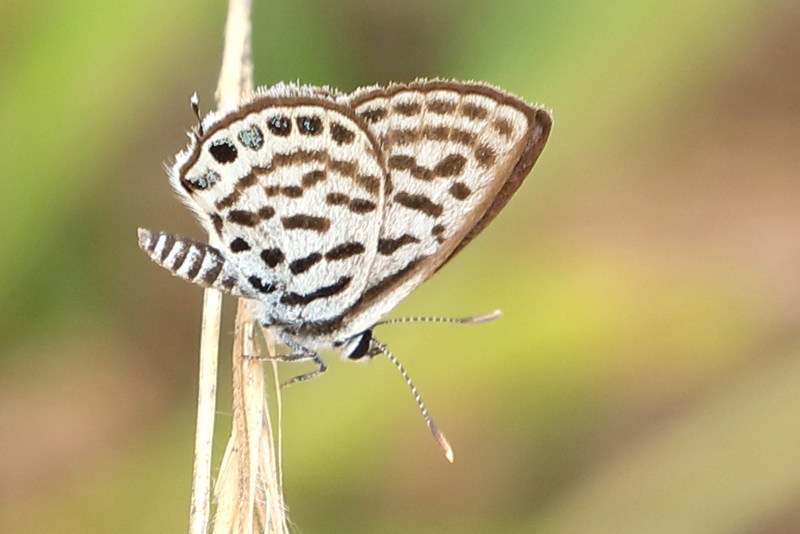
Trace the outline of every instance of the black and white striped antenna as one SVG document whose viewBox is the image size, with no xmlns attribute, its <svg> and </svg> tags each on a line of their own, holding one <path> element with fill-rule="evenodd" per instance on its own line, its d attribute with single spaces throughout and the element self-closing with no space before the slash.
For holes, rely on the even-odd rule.
<svg viewBox="0 0 800 534">
<path fill-rule="evenodd" d="M 385 355 L 399 371 L 406 382 L 428 427 L 442 449 L 446 458 L 451 464 L 454 460 L 454 451 L 449 441 L 433 420 L 420 394 L 405 368 L 394 355 L 389 351 L 385 345 L 373 339 L 372 341 L 375 354 L 381 353 Z M 464 324 L 479 324 L 499 318 L 501 314 L 499 309 L 487 314 L 455 318 L 450 317 L 416 316 L 391 319 L 378 322 L 375 326 L 416 322 L 451 323 Z"/>
<path fill-rule="evenodd" d="M 204 133 L 203 129 L 202 120 L 200 113 L 199 102 L 199 98 L 196 91 L 191 95 L 190 101 L 191 107 L 198 121 L 197 132 L 198 130 L 198 137 L 203 137 Z"/>
</svg>

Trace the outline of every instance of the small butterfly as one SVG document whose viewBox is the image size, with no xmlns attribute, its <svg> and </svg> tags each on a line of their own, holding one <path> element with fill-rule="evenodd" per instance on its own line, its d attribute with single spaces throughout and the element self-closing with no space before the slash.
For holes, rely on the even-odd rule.
<svg viewBox="0 0 800 534">
<path fill-rule="evenodd" d="M 333 346 L 344 358 L 358 360 L 384 353 L 400 368 L 437 439 L 443 440 L 401 365 L 372 335 L 381 318 L 447 262 L 485 228 L 518 189 L 542 151 L 551 129 L 551 114 L 501 90 L 481 83 L 418 79 L 413 83 L 367 87 L 346 95 L 327 88 L 282 84 L 259 90 L 235 109 L 207 115 L 191 134 L 189 147 L 178 154 L 169 174 L 170 183 L 218 245 L 214 246 L 166 233 L 139 229 L 139 245 L 154 261 L 182 279 L 254 301 L 257 321 L 273 328 L 293 353 L 278 357 L 284 361 L 314 361 L 319 368 L 289 381 L 306 380 L 327 370 L 318 350 Z M 454 321 L 478 322 L 496 317 L 492 314 Z"/>
</svg>

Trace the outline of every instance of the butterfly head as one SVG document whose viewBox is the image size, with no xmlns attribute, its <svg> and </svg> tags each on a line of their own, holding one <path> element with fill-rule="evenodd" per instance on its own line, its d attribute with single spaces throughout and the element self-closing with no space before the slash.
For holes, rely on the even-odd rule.
<svg viewBox="0 0 800 534">
<path fill-rule="evenodd" d="M 344 340 L 334 342 L 333 345 L 343 358 L 356 361 L 366 358 L 371 358 L 378 353 L 375 349 L 373 339 L 372 330 L 371 329 L 359 333 Z"/>
</svg>

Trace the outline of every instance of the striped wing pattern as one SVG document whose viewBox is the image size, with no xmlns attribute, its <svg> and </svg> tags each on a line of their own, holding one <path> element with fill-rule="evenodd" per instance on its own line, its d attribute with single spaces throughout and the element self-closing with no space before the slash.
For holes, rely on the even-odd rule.
<svg viewBox="0 0 800 534">
<path fill-rule="evenodd" d="M 387 187 L 382 229 L 365 296 L 351 312 L 351 318 L 363 313 L 366 324 L 385 314 L 441 266 L 484 227 L 504 205 L 528 173 L 546 140 L 550 124 L 549 115 L 504 92 L 479 84 L 430 81 L 365 90 L 354 95 L 351 104 L 380 144 L 390 177 Z"/>
<path fill-rule="evenodd" d="M 548 113 L 504 92 L 482 84 L 419 80 L 410 84 L 362 89 L 344 96 L 319 87 L 277 86 L 262 92 L 240 107 L 225 114 L 207 116 L 187 149 L 179 154 L 170 174 L 171 184 L 215 239 L 215 246 L 142 229 L 139 243 L 155 261 L 182 278 L 259 301 L 262 322 L 280 326 L 285 341 L 307 348 L 349 338 L 367 329 L 446 262 L 486 226 L 519 187 L 544 146 L 551 125 Z"/>
<path fill-rule="evenodd" d="M 373 141 L 350 110 L 318 97 L 266 97 L 214 124 L 173 175 L 173 185 L 187 197 L 207 229 L 218 237 L 223 255 L 237 273 L 236 285 L 255 296 L 263 305 L 265 324 L 301 324 L 337 316 L 362 296 L 379 235 L 385 171 Z"/>
</svg>

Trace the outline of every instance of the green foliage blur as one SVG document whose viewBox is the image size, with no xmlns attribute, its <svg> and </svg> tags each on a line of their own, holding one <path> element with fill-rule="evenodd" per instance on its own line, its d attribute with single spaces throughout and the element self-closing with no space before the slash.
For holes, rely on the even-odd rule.
<svg viewBox="0 0 800 534">
<path fill-rule="evenodd" d="M 380 336 L 404 362 L 455 448 L 456 462 L 449 466 L 428 433 L 401 378 L 384 358 L 360 366 L 327 357 L 332 367 L 323 378 L 284 391 L 284 476 L 290 516 L 301 533 L 771 533 L 800 531 L 800 69 L 800 9 L 797 2 L 744 0 L 567 2 L 510 0 L 367 1 L 255 0 L 253 41 L 258 85 L 293 79 L 351 90 L 360 85 L 432 77 L 484 80 L 554 109 L 555 125 L 544 155 L 514 200 L 485 233 L 399 307 L 392 315 L 468 315 L 503 309 L 503 319 L 483 326 L 401 325 L 381 329 Z M 171 194 L 162 165 L 186 144 L 185 132 L 194 124 L 188 98 L 196 89 L 204 109 L 211 109 L 220 59 L 226 2 L 177 0 L 30 2 L 7 0 L 0 5 L 0 533 L 185 532 L 188 514 L 201 290 L 169 276 L 137 249 L 135 231 L 140 226 L 203 238 L 191 215 Z M 228 358 L 233 302 L 227 302 L 218 425 L 220 449 L 230 426 Z"/>
</svg>

